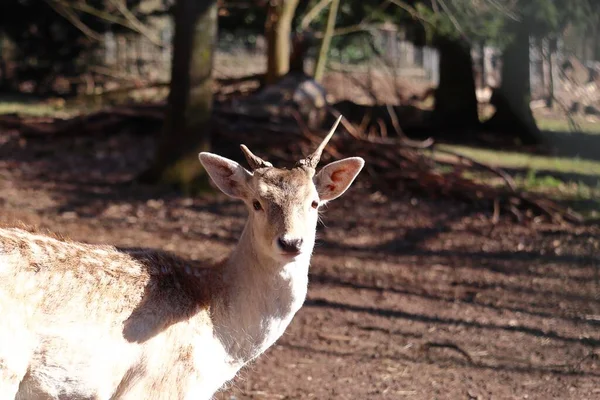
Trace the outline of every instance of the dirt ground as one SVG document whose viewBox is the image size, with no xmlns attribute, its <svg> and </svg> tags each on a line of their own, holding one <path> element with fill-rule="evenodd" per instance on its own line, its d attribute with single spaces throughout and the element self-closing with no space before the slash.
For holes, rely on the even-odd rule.
<svg viewBox="0 0 600 400">
<path fill-rule="evenodd" d="M 575 227 L 540 224 L 519 226 L 503 220 L 493 229 L 489 215 L 452 201 L 411 198 L 390 199 L 370 191 L 364 174 L 350 191 L 327 207 L 312 264 L 308 299 L 283 337 L 255 363 L 245 368 L 218 399 L 600 399 L 600 230 L 597 226 Z M 233 246 L 243 226 L 245 211 L 241 205 L 220 195 L 190 198 L 165 190 L 127 183 L 152 155 L 152 138 L 127 134 L 56 139 L 26 138 L 13 130 L 0 132 L 0 223 L 37 225 L 80 241 L 168 249 L 191 259 L 211 260 L 223 257 Z"/>
</svg>

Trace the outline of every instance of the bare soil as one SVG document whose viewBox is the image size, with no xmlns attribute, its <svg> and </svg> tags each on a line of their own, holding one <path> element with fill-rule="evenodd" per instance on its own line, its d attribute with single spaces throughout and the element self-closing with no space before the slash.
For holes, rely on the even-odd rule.
<svg viewBox="0 0 600 400">
<path fill-rule="evenodd" d="M 326 209 L 312 265 L 308 298 L 284 336 L 256 362 L 246 368 L 216 399 L 600 399 L 600 230 L 598 226 L 516 225 L 503 218 L 495 227 L 490 224 L 491 214 L 448 199 L 399 198 L 391 199 L 370 191 L 366 176 L 361 176 L 356 185 Z M 86 242 L 167 249 L 187 258 L 210 261 L 223 257 L 234 245 L 244 223 L 245 211 L 242 205 L 219 194 L 190 198 L 171 191 L 129 183 L 143 168 L 154 150 L 152 138 L 128 133 L 51 139 L 25 138 L 17 131 L 1 131 L 0 136 L 0 223 L 35 225 Z"/>
</svg>

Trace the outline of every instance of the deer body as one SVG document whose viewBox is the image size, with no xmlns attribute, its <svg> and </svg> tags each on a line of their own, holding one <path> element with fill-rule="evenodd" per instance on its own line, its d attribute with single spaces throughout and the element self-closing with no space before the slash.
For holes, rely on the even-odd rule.
<svg viewBox="0 0 600 400">
<path fill-rule="evenodd" d="M 306 297 L 309 264 L 314 245 L 317 215 L 311 204 L 340 196 L 363 166 L 361 159 L 347 159 L 328 165 L 314 178 L 304 166 L 290 170 L 279 170 L 262 161 L 245 149 L 248 160 L 255 167 L 252 174 L 235 162 L 203 152 L 200 159 L 218 187 L 230 196 L 242 199 L 249 207 L 249 218 L 235 249 L 220 265 L 211 267 L 194 265 L 162 251 L 120 250 L 113 247 L 74 243 L 16 229 L 0 229 L 0 398 L 25 400 L 68 399 L 129 400 L 208 399 L 246 364 L 260 355 L 282 335 Z"/>
</svg>

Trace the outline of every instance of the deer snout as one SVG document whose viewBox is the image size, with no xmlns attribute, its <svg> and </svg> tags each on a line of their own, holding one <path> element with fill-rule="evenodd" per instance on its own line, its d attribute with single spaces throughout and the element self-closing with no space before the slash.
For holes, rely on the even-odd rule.
<svg viewBox="0 0 600 400">
<path fill-rule="evenodd" d="M 300 253 L 302 246 L 303 242 L 303 238 L 291 238 L 283 236 L 283 237 L 278 238 L 277 243 L 278 247 L 284 252 L 290 254 L 296 254 Z"/>
</svg>

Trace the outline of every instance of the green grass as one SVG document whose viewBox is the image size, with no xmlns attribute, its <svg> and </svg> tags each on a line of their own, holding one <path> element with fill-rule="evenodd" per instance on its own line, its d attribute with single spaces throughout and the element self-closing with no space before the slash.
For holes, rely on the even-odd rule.
<svg viewBox="0 0 600 400">
<path fill-rule="evenodd" d="M 562 132 L 571 132 L 574 130 L 566 118 L 560 119 L 538 117 L 536 119 L 538 127 L 543 131 Z M 581 117 L 573 117 L 574 121 L 579 125 L 581 132 L 591 134 L 600 134 L 600 122 L 591 121 Z"/>
<path fill-rule="evenodd" d="M 17 114 L 22 116 L 41 117 L 67 118 L 78 114 L 82 112 L 80 108 L 71 106 L 67 106 L 62 102 L 58 101 L 54 102 L 30 101 L 26 102 L 20 101 L 2 100 L 0 97 L 0 115 L 7 114 Z"/>
<path fill-rule="evenodd" d="M 536 155 L 525 153 L 500 151 L 455 145 L 439 145 L 439 147 L 448 149 L 485 163 L 505 168 L 541 170 L 553 171 L 559 173 L 570 173 L 600 177 L 600 161 L 596 161 L 576 158 L 556 157 Z"/>
<path fill-rule="evenodd" d="M 445 148 L 487 164 L 511 170 L 519 170 L 513 173 L 513 177 L 518 188 L 524 190 L 545 195 L 568 206 L 579 213 L 585 218 L 598 218 L 600 214 L 600 161 L 587 160 L 575 158 L 556 157 L 536 155 L 525 153 L 498 151 L 453 145 L 440 145 L 441 148 Z M 489 184 L 500 185 L 504 184 L 502 179 L 490 179 L 490 175 L 477 173 L 468 176 L 473 179 L 484 181 Z"/>
</svg>

